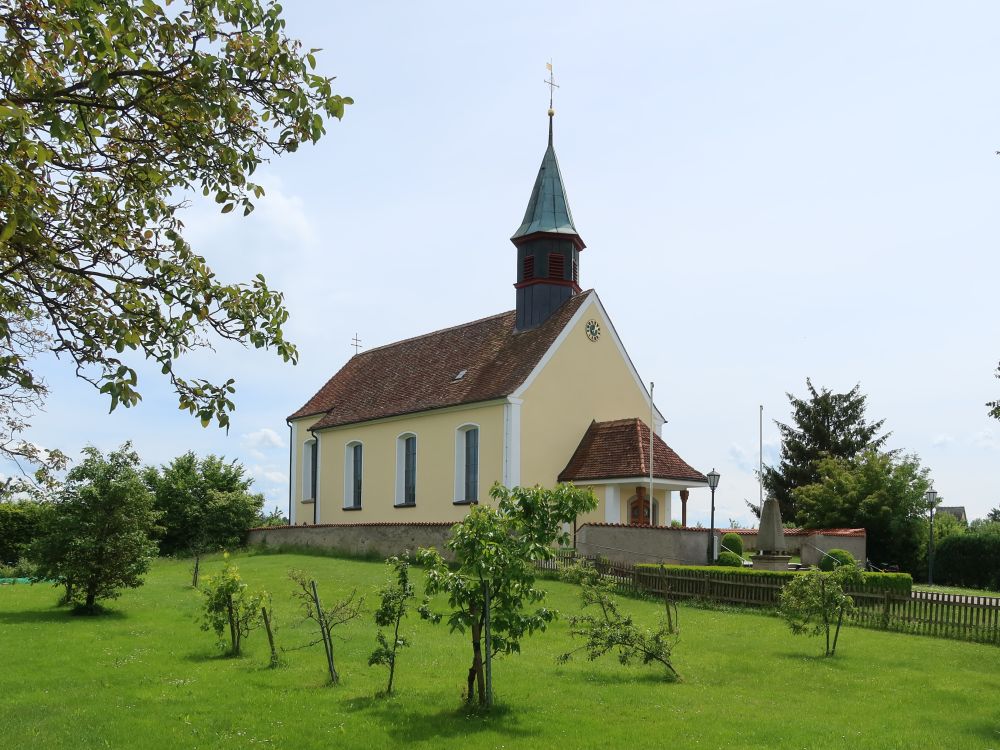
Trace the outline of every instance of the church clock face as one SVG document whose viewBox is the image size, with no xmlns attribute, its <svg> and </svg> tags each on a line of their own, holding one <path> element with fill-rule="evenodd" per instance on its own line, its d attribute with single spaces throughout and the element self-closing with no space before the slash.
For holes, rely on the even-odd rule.
<svg viewBox="0 0 1000 750">
<path fill-rule="evenodd" d="M 595 342 L 598 340 L 601 334 L 601 329 L 599 323 L 594 320 L 589 320 L 585 325 L 585 331 L 587 336 L 590 341 Z"/>
</svg>

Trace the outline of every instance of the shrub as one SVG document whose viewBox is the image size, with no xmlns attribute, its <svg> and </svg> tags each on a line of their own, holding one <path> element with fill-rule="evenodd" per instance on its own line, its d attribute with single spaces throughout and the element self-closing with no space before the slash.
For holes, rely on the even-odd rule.
<svg viewBox="0 0 1000 750">
<path fill-rule="evenodd" d="M 861 589 L 867 592 L 890 593 L 909 597 L 912 590 L 912 576 L 907 573 L 886 573 L 864 572 L 861 575 Z M 725 575 L 729 576 L 736 575 L 745 576 L 750 580 L 777 582 L 783 584 L 805 574 L 801 571 L 773 571 L 755 570 L 751 568 L 726 569 Z M 688 575 L 694 572 L 720 573 L 719 567 L 647 564 L 635 565 L 638 569 L 659 574 L 661 567 L 668 573 Z"/>
<path fill-rule="evenodd" d="M 41 534 L 42 515 L 48 508 L 41 503 L 32 501 L 0 502 L 0 563 L 13 564 L 27 552 L 29 545 Z"/>
<path fill-rule="evenodd" d="M 830 572 L 839 567 L 844 566 L 856 566 L 856 560 L 850 552 L 842 549 L 832 549 L 827 551 L 826 555 L 823 555 L 818 566 L 823 572 Z"/>
<path fill-rule="evenodd" d="M 228 629 L 229 641 L 228 654 L 234 656 L 240 656 L 242 643 L 251 630 L 262 624 L 262 608 L 266 603 L 268 598 L 266 592 L 250 592 L 247 584 L 242 581 L 237 566 L 230 561 L 227 552 L 225 567 L 219 575 L 207 578 L 203 592 L 205 599 L 202 629 L 215 631 L 220 648 L 226 649 L 226 633 Z"/>
<path fill-rule="evenodd" d="M 716 566 L 742 568 L 742 558 L 736 553 L 725 550 L 720 553 L 720 554 L 716 562 Z"/>
<path fill-rule="evenodd" d="M 834 656 L 844 616 L 849 615 L 855 610 L 854 600 L 845 592 L 861 584 L 862 575 L 856 566 L 843 564 L 833 572 L 827 573 L 812 571 L 796 578 L 787 584 L 781 591 L 780 612 L 794 634 L 814 635 L 825 635 L 825 656 Z M 833 627 L 833 639 L 831 644 L 831 627 Z"/>
<path fill-rule="evenodd" d="M 975 532 L 948 537 L 936 545 L 934 572 L 936 582 L 968 587 L 1000 590 L 1000 537 L 992 533 Z"/>
<path fill-rule="evenodd" d="M 744 549 L 742 539 L 737 533 L 730 532 L 723 535 L 721 542 L 724 551 L 729 551 L 740 557 L 743 555 Z"/>
</svg>

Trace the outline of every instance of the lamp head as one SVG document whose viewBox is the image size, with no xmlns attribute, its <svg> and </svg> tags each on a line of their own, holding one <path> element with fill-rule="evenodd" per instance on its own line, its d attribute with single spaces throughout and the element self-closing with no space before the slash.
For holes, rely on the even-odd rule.
<svg viewBox="0 0 1000 750">
<path fill-rule="evenodd" d="M 708 483 L 711 490 L 716 489 L 719 483 L 720 474 L 713 468 L 712 471 L 707 474 Z"/>
</svg>

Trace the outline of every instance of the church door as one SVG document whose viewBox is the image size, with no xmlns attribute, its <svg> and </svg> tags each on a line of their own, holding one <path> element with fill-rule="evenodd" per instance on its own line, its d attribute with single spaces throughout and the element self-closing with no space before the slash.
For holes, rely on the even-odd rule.
<svg viewBox="0 0 1000 750">
<path fill-rule="evenodd" d="M 648 500 L 644 497 L 635 497 L 630 500 L 629 517 L 629 523 L 632 525 L 641 525 L 646 526 L 650 525 L 650 506 Z"/>
</svg>

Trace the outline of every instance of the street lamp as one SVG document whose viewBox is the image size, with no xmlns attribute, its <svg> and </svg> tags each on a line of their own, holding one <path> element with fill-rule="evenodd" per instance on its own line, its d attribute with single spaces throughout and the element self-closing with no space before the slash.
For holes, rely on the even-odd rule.
<svg viewBox="0 0 1000 750">
<path fill-rule="evenodd" d="M 715 491 L 719 483 L 720 474 L 713 468 L 711 472 L 709 472 L 707 476 L 709 487 L 711 491 L 711 507 L 710 524 L 708 546 L 708 564 L 711 565 L 714 561 L 714 518 L 715 506 L 714 501 Z"/>
<path fill-rule="evenodd" d="M 925 492 L 924 499 L 929 510 L 930 518 L 929 546 L 928 559 L 928 584 L 933 586 L 934 541 L 933 528 L 934 516 L 934 512 L 938 502 L 938 494 L 933 488 Z"/>
</svg>

